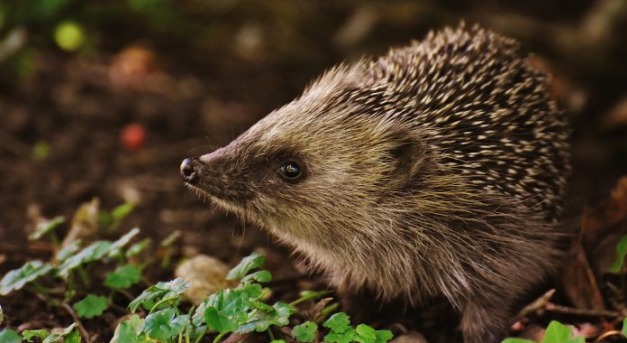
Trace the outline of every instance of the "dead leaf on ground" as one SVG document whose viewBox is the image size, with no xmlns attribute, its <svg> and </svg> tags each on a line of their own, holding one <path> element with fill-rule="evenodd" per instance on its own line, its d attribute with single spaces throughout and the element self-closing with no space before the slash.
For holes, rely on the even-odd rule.
<svg viewBox="0 0 627 343">
<path fill-rule="evenodd" d="M 226 280 L 226 276 L 230 269 L 225 263 L 213 257 L 205 255 L 197 255 L 190 259 L 184 261 L 176 268 L 175 275 L 191 283 L 191 287 L 186 290 L 184 294 L 193 304 L 198 305 L 209 295 L 223 289 L 236 286 L 237 282 Z"/>
<path fill-rule="evenodd" d="M 605 304 L 613 299 L 604 299 L 600 289 L 607 284 L 600 285 L 602 275 L 607 272 L 610 265 L 615 259 L 617 242 L 627 233 L 627 177 L 621 177 L 605 202 L 598 207 L 585 209 L 581 219 L 581 240 L 574 246 L 571 256 L 571 263 L 567 266 L 562 274 L 562 285 L 570 301 L 574 304 L 576 308 L 602 311 L 606 309 Z"/>
<path fill-rule="evenodd" d="M 562 285 L 570 301 L 578 308 L 600 310 L 604 310 L 604 302 L 594 273 L 590 266 L 587 255 L 579 243 L 575 248 L 575 250 L 572 255 L 572 262 L 567 266 L 562 274 Z"/>
<path fill-rule="evenodd" d="M 69 232 L 65 237 L 62 243 L 62 248 L 67 246 L 75 241 L 79 240 L 84 244 L 95 240 L 99 229 L 99 218 L 100 210 L 98 198 L 94 198 L 89 202 L 83 203 L 74 214 Z"/>
<path fill-rule="evenodd" d="M 313 304 L 308 308 L 304 311 L 302 313 L 303 317 L 304 317 L 309 320 L 316 322 L 320 319 L 322 315 L 321 311 L 334 299 L 330 297 L 326 297 L 328 298 L 324 298 Z"/>
</svg>

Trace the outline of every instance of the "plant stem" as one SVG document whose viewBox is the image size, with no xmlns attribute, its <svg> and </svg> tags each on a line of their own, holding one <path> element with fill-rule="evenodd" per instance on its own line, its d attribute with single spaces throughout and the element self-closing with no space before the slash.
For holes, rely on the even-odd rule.
<svg viewBox="0 0 627 343">
<path fill-rule="evenodd" d="M 194 343 L 198 343 L 202 338 L 205 334 L 207 330 L 207 328 L 204 328 L 200 334 L 199 333 L 198 337 L 194 342 Z"/>
<path fill-rule="evenodd" d="M 55 256 L 61 246 L 60 241 L 56 233 L 52 232 L 51 231 L 48 235 L 55 250 Z"/>
<path fill-rule="evenodd" d="M 157 307 L 163 303 L 165 303 L 172 300 L 176 299 L 179 296 L 173 296 L 175 297 L 171 297 L 165 298 L 156 303 L 154 306 L 152 306 L 149 312 L 152 313 Z M 175 307 L 177 312 L 178 314 L 178 307 Z"/>
<path fill-rule="evenodd" d="M 48 295 L 50 293 L 50 289 L 42 285 L 38 282 L 37 281 L 33 281 L 31 284 L 31 285 L 34 289 L 37 292 Z"/>
<path fill-rule="evenodd" d="M 83 266 L 80 266 L 77 268 L 78 272 L 79 276 L 80 276 L 83 283 L 83 285 L 85 288 L 89 288 L 90 282 L 89 276 Z"/>
<path fill-rule="evenodd" d="M 88 332 L 82 324 L 79 317 L 72 307 L 67 303 L 66 304 L 65 302 L 61 304 L 62 308 L 66 310 L 72 317 L 74 321 L 77 325 L 79 332 L 80 336 L 81 335 L 85 342 L 89 343 L 91 342 L 91 338 Z"/>
<path fill-rule="evenodd" d="M 290 305 L 294 306 L 308 300 L 315 299 L 319 298 L 329 293 L 328 291 L 320 291 L 318 292 L 310 292 L 303 296 L 291 302 Z"/>
<path fill-rule="evenodd" d="M 213 343 L 218 343 L 222 338 L 223 337 L 228 333 L 226 332 L 225 332 L 218 334 L 213 341 Z"/>
<path fill-rule="evenodd" d="M 321 310 L 320 312 L 323 318 L 324 317 L 325 317 L 330 313 L 336 310 L 339 306 L 337 303 L 334 303 L 330 305 Z"/>
</svg>

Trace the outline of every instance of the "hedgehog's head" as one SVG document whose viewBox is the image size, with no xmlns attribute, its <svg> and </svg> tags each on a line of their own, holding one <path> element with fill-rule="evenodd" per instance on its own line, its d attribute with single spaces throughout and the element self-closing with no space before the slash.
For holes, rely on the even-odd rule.
<svg viewBox="0 0 627 343">
<path fill-rule="evenodd" d="M 328 229 L 354 231 L 362 221 L 370 219 L 393 199 L 401 196 L 405 185 L 410 182 L 425 164 L 424 150 L 415 132 L 406 124 L 380 114 L 372 115 L 373 107 L 382 105 L 368 100 L 376 98 L 372 87 L 365 88 L 352 81 L 355 70 L 340 69 L 330 72 L 296 100 L 268 115 L 228 145 L 213 152 L 196 158 L 185 159 L 181 166 L 181 173 L 188 186 L 206 195 L 216 204 L 271 229 L 282 237 L 311 239 L 317 237 L 328 239 Z"/>
</svg>

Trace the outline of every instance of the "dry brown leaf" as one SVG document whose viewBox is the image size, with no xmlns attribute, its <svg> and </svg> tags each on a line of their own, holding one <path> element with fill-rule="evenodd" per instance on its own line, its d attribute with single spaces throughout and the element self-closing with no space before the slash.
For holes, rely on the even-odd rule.
<svg viewBox="0 0 627 343">
<path fill-rule="evenodd" d="M 226 276 L 230 269 L 225 263 L 213 257 L 205 255 L 197 255 L 190 259 L 183 262 L 176 268 L 175 275 L 191 283 L 191 286 L 185 291 L 184 295 L 194 304 L 198 305 L 209 295 L 223 289 L 236 286 L 237 282 L 232 280 L 226 280 Z"/>
<path fill-rule="evenodd" d="M 627 218 L 627 175 L 618 180 L 617 184 L 611 192 L 610 201 L 607 207 L 607 212 L 609 224 L 613 225 L 625 221 Z"/>
<path fill-rule="evenodd" d="M 333 299 L 334 298 L 326 297 L 328 298 L 324 298 L 313 304 L 308 308 L 304 311 L 302 313 L 303 317 L 307 318 L 309 320 L 314 321 L 318 321 L 322 315 L 321 312 Z"/>
<path fill-rule="evenodd" d="M 79 240 L 84 244 L 94 241 L 97 236 L 99 228 L 99 198 L 93 198 L 90 202 L 86 202 L 82 204 L 75 213 L 72 219 L 70 230 L 62 242 L 62 248 L 67 246 L 77 240 Z"/>
<path fill-rule="evenodd" d="M 579 243 L 572 254 L 573 258 L 572 262 L 567 266 L 562 274 L 562 285 L 570 301 L 578 308 L 598 310 L 604 310 L 605 308 L 602 296 L 594 273 L 591 268 L 586 253 Z"/>
</svg>

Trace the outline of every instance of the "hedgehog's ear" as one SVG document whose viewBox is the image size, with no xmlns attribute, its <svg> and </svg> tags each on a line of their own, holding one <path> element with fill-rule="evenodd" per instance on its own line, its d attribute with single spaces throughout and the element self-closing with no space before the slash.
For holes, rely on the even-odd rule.
<svg viewBox="0 0 627 343">
<path fill-rule="evenodd" d="M 392 137 L 392 146 L 389 151 L 389 154 L 393 163 L 389 178 L 390 187 L 400 186 L 401 187 L 409 182 L 419 171 L 424 166 L 425 160 L 425 149 L 419 138 L 412 133 L 406 130 L 401 130 L 394 133 Z"/>
</svg>

